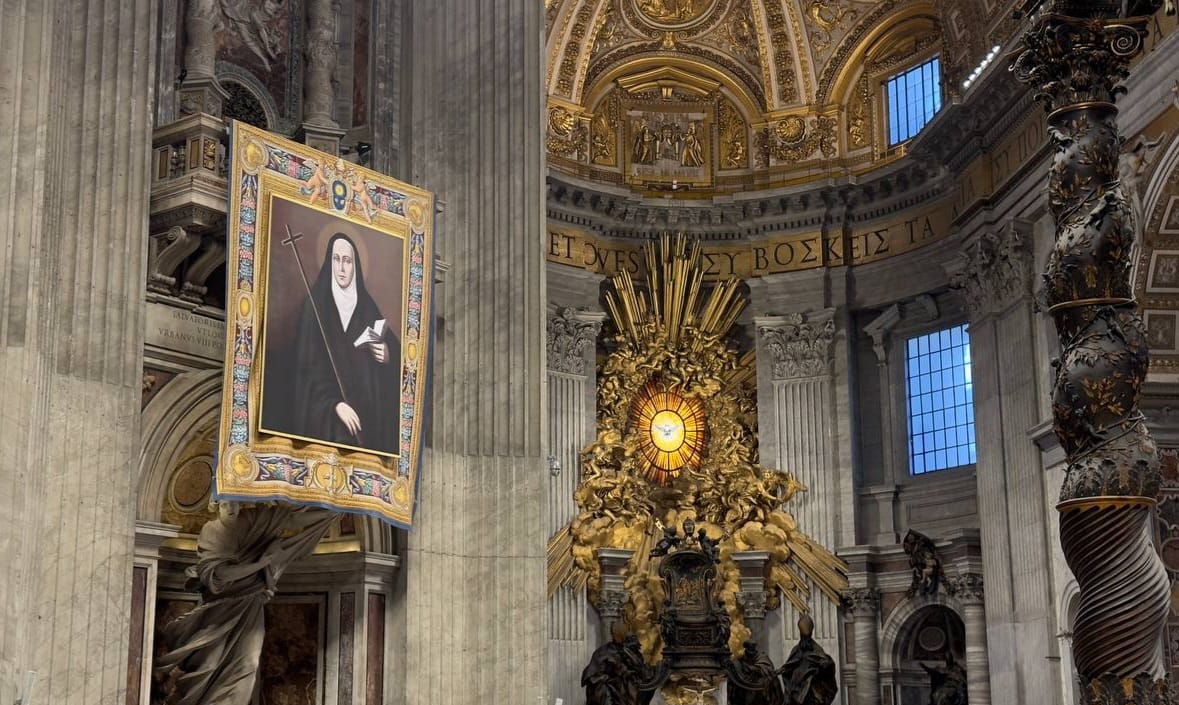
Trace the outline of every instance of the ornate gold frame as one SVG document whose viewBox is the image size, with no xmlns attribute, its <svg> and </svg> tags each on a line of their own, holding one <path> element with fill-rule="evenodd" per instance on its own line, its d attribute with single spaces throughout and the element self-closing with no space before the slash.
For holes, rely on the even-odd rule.
<svg viewBox="0 0 1179 705">
<path fill-rule="evenodd" d="M 433 197 L 430 193 L 248 125 L 236 122 L 231 125 L 230 212 L 227 277 L 226 356 L 214 496 L 242 501 L 279 500 L 373 515 L 398 526 L 411 526 L 420 459 L 432 330 Z M 370 451 L 269 432 L 261 428 L 264 335 L 268 292 L 271 203 L 276 196 L 351 223 L 404 240 L 401 342 L 400 453 L 383 457 Z M 328 206 L 308 201 L 307 192 L 323 187 Z"/>
</svg>

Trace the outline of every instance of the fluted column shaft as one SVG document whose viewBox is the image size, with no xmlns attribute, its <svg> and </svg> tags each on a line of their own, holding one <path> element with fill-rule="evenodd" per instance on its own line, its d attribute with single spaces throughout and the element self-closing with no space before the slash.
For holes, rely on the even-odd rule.
<svg viewBox="0 0 1179 705">
<path fill-rule="evenodd" d="M 759 349 L 769 362 L 761 372 L 770 379 L 764 387 L 772 390 L 772 399 L 761 432 L 762 457 L 767 466 L 790 472 L 807 487 L 807 491 L 795 496 L 785 508 L 797 519 L 801 531 L 832 551 L 837 545 L 839 492 L 834 430 L 837 426 L 834 401 L 831 358 L 834 335 L 834 311 L 827 310 L 810 314 L 764 317 L 755 320 L 759 335 Z M 815 623 L 815 640 L 831 655 L 839 652 L 839 609 L 812 584 L 811 615 Z M 784 643 L 794 643 L 798 638 L 796 619 L 783 615 Z"/>
<path fill-rule="evenodd" d="M 480 0 L 477 11 L 470 0 L 434 0 L 411 3 L 407 30 L 410 107 L 409 180 L 435 192 L 443 206 L 438 219 L 439 255 L 450 267 L 434 301 L 437 330 L 432 382 L 432 423 L 422 473 L 416 527 L 407 537 L 404 602 L 396 607 L 406 621 L 405 670 L 394 680 L 409 705 L 553 702 L 546 692 L 547 650 L 545 560 L 548 486 L 545 351 L 544 210 L 542 4 L 525 0 Z"/>
<path fill-rule="evenodd" d="M 53 703 L 57 705 L 106 705 L 126 701 L 135 480 L 130 469 L 137 465 L 144 314 L 145 247 L 148 207 L 148 163 L 152 121 L 157 5 L 151 0 L 1 0 L 0 15 L 0 175 L 0 302 L 0 385 L 7 393 L 0 431 L 0 479 L 6 494 L 0 505 L 0 702 Z"/>
<path fill-rule="evenodd" d="M 572 496 L 580 480 L 580 451 L 594 439 L 595 344 L 604 315 L 560 309 L 549 312 L 547 328 L 548 438 L 549 459 L 547 536 L 552 536 L 576 516 L 577 510 Z M 573 704 L 582 692 L 579 683 L 580 673 L 587 663 L 594 647 L 588 602 L 585 590 L 562 588 L 549 600 L 549 658 L 548 675 L 551 696 Z"/>
</svg>

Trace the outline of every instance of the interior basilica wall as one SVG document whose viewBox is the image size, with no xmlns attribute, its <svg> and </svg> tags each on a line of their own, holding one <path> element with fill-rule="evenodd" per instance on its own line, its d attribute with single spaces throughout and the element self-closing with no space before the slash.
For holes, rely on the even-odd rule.
<svg viewBox="0 0 1179 705">
<path fill-rule="evenodd" d="M 749 277 L 751 311 L 741 319 L 741 337 L 756 341 L 759 370 L 759 438 L 762 463 L 792 470 L 813 490 L 789 507 L 805 530 L 836 547 L 852 567 L 851 590 L 843 607 L 814 604 L 820 644 L 840 656 L 844 703 L 925 703 L 928 682 L 913 659 L 916 635 L 934 615 L 950 615 L 970 677 L 971 702 L 1077 702 L 1070 643 L 1076 588 L 1060 553 L 1055 504 L 1063 474 L 1063 457 L 1052 433 L 1049 394 L 1058 344 L 1050 322 L 1036 309 L 1034 294 L 1054 233 L 1044 194 L 1047 153 L 1041 110 L 1001 67 L 984 74 L 973 101 L 944 111 L 912 146 L 915 162 L 938 161 L 947 167 L 909 190 L 887 196 L 810 200 L 787 191 L 793 211 L 768 229 L 752 225 L 771 211 L 744 209 L 732 226 L 746 234 L 715 245 L 719 252 L 734 239 L 747 238 L 757 258 L 758 233 L 809 229 L 821 223 L 822 236 L 850 239 L 896 212 L 920 212 L 922 200 L 936 199 L 944 182 L 955 207 L 948 236 L 902 255 L 850 267 L 828 266 Z M 1164 34 L 1135 68 L 1120 109 L 1128 150 L 1164 135 L 1143 164 L 1129 162 L 1122 183 L 1142 200 L 1147 229 L 1135 276 L 1152 335 L 1152 371 L 1144 391 L 1144 409 L 1163 450 L 1164 476 L 1175 473 L 1171 319 L 1166 248 L 1177 133 L 1173 82 L 1173 20 L 1162 18 Z M 908 472 L 902 343 L 907 337 L 964 323 L 970 332 L 978 448 L 978 464 L 920 477 Z M 550 233 L 549 287 L 562 306 L 598 312 L 597 287 L 586 283 L 586 270 L 611 270 L 610 257 L 590 256 L 627 245 L 629 213 L 657 207 L 658 200 L 638 200 L 614 221 L 594 205 L 593 188 L 559 173 L 550 177 Z M 934 597 L 909 596 L 910 566 L 899 542 L 910 528 L 933 537 L 943 563 L 946 587 Z M 770 654 L 779 663 L 794 639 L 790 615 L 770 615 Z M 571 225 L 597 234 L 574 242 L 588 253 L 584 262 L 569 261 L 562 249 Z M 782 353 L 781 341 L 803 342 L 808 353 L 824 349 L 825 359 L 812 367 Z M 1160 509 L 1160 542 L 1175 532 L 1168 489 Z M 676 216 L 659 214 L 655 222 L 675 230 Z M 677 221 L 691 230 L 695 221 L 681 213 Z M 626 269 L 624 254 L 612 266 Z"/>
<path fill-rule="evenodd" d="M 290 571 L 270 609 L 260 698 L 283 703 L 585 702 L 577 678 L 602 634 L 585 596 L 566 590 L 544 601 L 544 540 L 573 516 L 579 452 L 594 435 L 595 359 L 603 349 L 602 270 L 626 265 L 642 237 L 686 226 L 715 239 L 717 270 L 747 253 L 750 308 L 739 322 L 741 345 L 757 349 L 761 462 L 795 472 L 812 490 L 790 505 L 802 528 L 849 561 L 852 585 L 841 607 L 813 597 L 820 644 L 839 659 L 843 703 L 904 705 L 923 696 L 918 660 L 937 657 L 914 646 L 926 629 L 962 643 L 974 703 L 1075 702 L 1069 643 L 1076 588 L 1060 553 L 1054 514 L 1064 459 L 1050 429 L 1048 395 L 1056 336 L 1034 305 L 1034 288 L 1053 234 L 1043 195 L 1046 154 L 1039 110 L 996 69 L 982 79 L 974 97 L 945 111 L 906 154 L 859 143 L 853 130 L 863 70 L 840 80 L 839 156 L 860 178 L 816 187 L 783 181 L 754 194 L 736 166 L 725 177 L 732 193 L 705 207 L 592 186 L 574 157 L 544 178 L 545 121 L 543 49 L 521 39 L 542 35 L 547 9 L 523 0 L 487 0 L 488 12 L 472 13 L 468 0 L 296 0 L 281 2 L 51 0 L 5 7 L 0 46 L 0 83 L 0 120 L 17 138 L 2 143 L 0 230 L 15 234 L 0 273 L 6 306 L 0 320 L 0 379 L 15 392 L 3 437 L 9 488 L 0 543 L 0 700 L 66 703 L 150 703 L 156 626 L 196 599 L 185 579 L 200 526 L 211 517 L 206 483 L 223 351 L 225 116 L 254 122 L 438 191 L 441 203 L 435 402 L 416 531 L 407 534 L 364 519 L 342 521 L 313 556 Z M 1121 106 L 1128 147 L 1159 140 L 1128 173 L 1146 222 L 1135 277 L 1155 355 L 1142 402 L 1162 450 L 1165 487 L 1157 528 L 1167 568 L 1179 578 L 1179 418 L 1179 128 L 1173 19 L 1138 65 Z M 970 325 L 979 463 L 921 478 L 907 473 L 901 344 L 906 337 L 960 323 Z M 900 542 L 910 528 L 934 538 L 948 585 L 935 596 L 906 596 L 911 570 Z M 920 247 L 875 260 L 875 231 L 896 231 L 950 197 L 961 207 Z M 780 664 L 797 636 L 793 615 L 780 610 L 767 619 L 770 656 Z M 948 24 L 966 47 L 973 4 L 935 3 L 909 18 L 927 29 L 939 11 L 962 15 Z M 588 260 L 561 262 L 571 229 L 585 231 Z M 946 59 L 955 85 L 978 46 Z M 858 65 L 882 72 L 890 65 L 885 45 Z M 1179 622 L 1166 645 L 1173 670 L 1179 671 Z M 907 59 L 936 51 L 926 44 L 890 47 Z M 994 182 L 974 191 L 981 160 Z M 790 173 L 789 159 L 774 157 L 777 176 Z M 816 133 L 812 154 L 827 159 Z"/>
</svg>

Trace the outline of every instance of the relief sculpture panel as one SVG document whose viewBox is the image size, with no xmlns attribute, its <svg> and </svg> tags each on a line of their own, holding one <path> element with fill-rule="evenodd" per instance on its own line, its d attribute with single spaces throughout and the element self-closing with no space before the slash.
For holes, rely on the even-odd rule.
<svg viewBox="0 0 1179 705">
<path fill-rule="evenodd" d="M 712 184 L 711 153 L 713 110 L 711 105 L 678 103 L 674 106 L 631 106 L 625 113 L 626 134 L 625 143 L 626 181 L 634 186 L 661 189 L 695 186 L 706 187 Z"/>
</svg>

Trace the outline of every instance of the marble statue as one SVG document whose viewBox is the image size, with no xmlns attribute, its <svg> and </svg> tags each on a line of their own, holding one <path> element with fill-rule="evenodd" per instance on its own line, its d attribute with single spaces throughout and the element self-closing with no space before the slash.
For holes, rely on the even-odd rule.
<svg viewBox="0 0 1179 705">
<path fill-rule="evenodd" d="M 917 531 L 910 529 L 903 542 L 903 549 L 908 556 L 912 573 L 912 580 L 908 593 L 909 597 L 918 594 L 927 596 L 937 594 L 941 578 L 941 564 L 933 540 Z"/>
<path fill-rule="evenodd" d="M 813 640 L 814 621 L 805 613 L 799 620 L 798 624 L 800 639 L 779 671 L 785 695 L 785 705 L 832 705 L 838 692 L 835 661 Z"/>
<path fill-rule="evenodd" d="M 643 690 L 642 685 L 652 680 L 654 669 L 645 663 L 637 637 L 629 635 L 621 641 L 611 640 L 596 649 L 591 656 L 590 661 L 582 673 L 581 684 L 585 689 L 587 705 L 647 705 L 653 699 L 654 691 Z"/>
<path fill-rule="evenodd" d="M 921 664 L 923 669 L 929 674 L 931 686 L 930 705 L 967 705 L 967 675 L 965 669 L 956 662 L 952 653 L 947 652 L 944 666 L 929 666 Z"/>
<path fill-rule="evenodd" d="M 766 654 L 760 651 L 755 641 L 747 640 L 744 644 L 744 652 L 741 658 L 728 663 L 726 669 L 728 677 L 728 705 L 785 705 L 786 700 L 776 668 Z"/>
<path fill-rule="evenodd" d="M 200 590 L 201 600 L 196 608 L 163 626 L 160 634 L 168 651 L 155 663 L 159 702 L 169 705 L 248 705 L 254 691 L 265 632 L 264 606 L 274 596 L 278 579 L 292 563 L 311 553 L 336 516 L 324 510 L 298 509 L 283 505 L 239 506 L 229 503 L 219 504 L 219 518 L 204 525 L 198 537 L 198 563 L 188 569 L 188 588 Z"/>
</svg>

